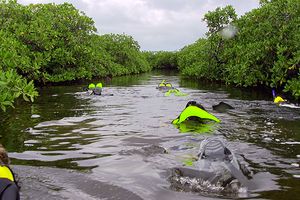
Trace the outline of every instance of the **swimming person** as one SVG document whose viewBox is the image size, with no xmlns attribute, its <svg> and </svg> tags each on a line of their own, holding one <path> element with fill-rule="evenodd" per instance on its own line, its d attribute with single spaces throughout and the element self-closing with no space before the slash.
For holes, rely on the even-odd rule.
<svg viewBox="0 0 300 200">
<path fill-rule="evenodd" d="M 238 193 L 240 188 L 243 187 L 253 189 L 253 185 L 251 183 L 248 179 L 248 177 L 251 177 L 251 173 L 249 169 L 243 164 L 239 163 L 235 155 L 225 144 L 222 139 L 216 137 L 212 137 L 203 140 L 200 144 L 197 160 L 193 163 L 193 167 L 188 166 L 184 167 L 178 167 L 173 169 L 170 179 L 171 183 L 179 189 L 184 189 L 188 191 L 199 192 L 206 192 L 220 193 L 225 192 L 234 193 Z"/>
<path fill-rule="evenodd" d="M 206 120 L 211 120 L 216 122 L 220 122 L 220 120 L 218 118 L 211 114 L 207 112 L 203 106 L 195 101 L 189 101 L 186 106 L 186 107 L 177 118 L 172 121 L 173 124 L 179 124 L 187 120 L 192 120 L 196 121 L 203 122 Z"/>
<path fill-rule="evenodd" d="M 167 90 L 174 89 L 171 83 L 166 82 L 166 80 L 162 80 L 162 81 L 157 87 L 157 89 L 162 90 Z"/>
<path fill-rule="evenodd" d="M 221 182 L 223 187 L 235 183 L 235 178 L 239 182 L 246 186 L 248 182 L 245 175 L 251 173 L 248 169 L 244 167 L 240 167 L 237 159 L 233 153 L 224 143 L 220 138 L 216 138 L 212 137 L 213 138 L 208 138 L 202 141 L 200 145 L 198 156 L 198 160 L 196 163 L 196 167 L 201 171 L 206 171 L 214 174 L 214 176 L 211 176 L 210 179 L 213 182 Z"/>
<path fill-rule="evenodd" d="M 288 101 L 284 99 L 280 96 L 278 95 L 276 95 L 276 94 L 274 89 L 273 88 L 272 93 L 274 99 L 274 103 L 277 104 L 283 103 Z"/>
<path fill-rule="evenodd" d="M 272 93 L 274 99 L 274 103 L 279 106 L 282 107 L 286 107 L 299 109 L 300 107 L 300 105 L 298 104 L 296 104 L 292 103 L 278 95 L 275 94 L 275 90 L 273 88 Z"/>
<path fill-rule="evenodd" d="M 223 102 L 222 100 L 219 104 L 215 105 L 212 106 L 213 110 L 215 110 L 219 112 L 225 112 L 227 110 L 234 109 L 234 107 L 232 107 L 232 106 L 228 104 Z"/>
<path fill-rule="evenodd" d="M 15 176 L 13 172 L 10 168 L 9 165 L 10 161 L 6 151 L 4 147 L 0 144 L 0 199 L 7 200 L 18 200 L 20 199 L 19 188 L 17 183 L 15 179 Z"/>
<path fill-rule="evenodd" d="M 90 95 L 101 95 L 102 91 L 102 83 L 98 82 L 100 83 L 97 83 L 96 85 L 93 83 L 89 84 L 87 90 L 88 90 Z M 84 89 L 86 89 L 85 87 Z"/>
</svg>

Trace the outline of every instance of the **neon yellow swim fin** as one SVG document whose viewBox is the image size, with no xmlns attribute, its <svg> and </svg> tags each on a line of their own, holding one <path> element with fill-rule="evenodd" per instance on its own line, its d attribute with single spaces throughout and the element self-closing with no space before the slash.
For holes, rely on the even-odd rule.
<svg viewBox="0 0 300 200">
<path fill-rule="evenodd" d="M 188 107 L 184 109 L 177 119 L 173 120 L 172 123 L 175 124 L 179 124 L 186 120 L 188 117 L 192 117 L 193 116 L 198 117 L 202 119 L 208 119 L 217 122 L 221 122 L 218 118 L 204 110 L 196 106 L 188 106 Z"/>
</svg>

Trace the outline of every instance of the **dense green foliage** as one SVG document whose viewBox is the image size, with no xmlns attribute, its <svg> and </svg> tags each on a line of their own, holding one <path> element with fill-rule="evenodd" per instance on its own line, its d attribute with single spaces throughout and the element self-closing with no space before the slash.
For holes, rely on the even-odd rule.
<svg viewBox="0 0 300 200">
<path fill-rule="evenodd" d="M 0 70 L 0 105 L 1 109 L 5 111 L 6 110 L 6 106 L 10 106 L 13 107 L 13 102 L 15 98 L 17 98 L 22 95 L 23 99 L 27 101 L 31 100 L 32 102 L 34 101 L 34 97 L 38 95 L 38 94 L 34 87 L 33 82 L 34 81 L 27 82 L 27 80 L 23 78 L 19 75 L 12 69 L 10 71 L 2 72 L 4 71 Z"/>
<path fill-rule="evenodd" d="M 163 51 L 153 52 L 147 51 L 143 53 L 146 57 L 148 62 L 152 68 L 157 69 L 177 69 L 178 64 L 177 61 L 177 53 L 175 52 L 171 52 Z"/>
<path fill-rule="evenodd" d="M 107 66 L 108 74 L 115 76 L 115 75 L 132 74 L 136 74 L 141 72 L 150 71 L 150 66 L 146 59 L 146 57 L 139 51 L 140 47 L 137 42 L 133 40 L 131 36 L 112 34 L 108 34 L 102 36 L 98 38 L 99 40 L 99 46 L 111 55 L 110 61 L 112 62 L 110 66 Z"/>
<path fill-rule="evenodd" d="M 248 86 L 264 85 L 289 92 L 296 98 L 300 98 L 300 0 L 260 0 L 261 7 L 253 10 L 238 18 L 233 7 L 229 6 L 208 12 L 203 19 L 207 24 L 208 29 L 207 38 L 198 40 L 193 44 L 187 46 L 178 52 L 141 52 L 138 44 L 131 36 L 115 34 L 97 35 L 93 20 L 70 4 L 33 4 L 26 6 L 18 4 L 16 0 L 0 0 L 0 105 L 3 111 L 8 106 L 13 106 L 13 101 L 21 95 L 23 99 L 33 101 L 38 94 L 34 87 L 33 82 L 41 84 L 82 79 L 90 79 L 94 77 L 117 76 L 128 74 L 135 74 L 157 68 L 178 69 L 185 75 L 214 80 L 222 80 L 229 84 Z"/>
<path fill-rule="evenodd" d="M 208 58 L 209 54 L 209 47 L 207 43 L 208 43 L 206 39 L 200 39 L 194 43 L 183 48 L 179 53 L 178 60 L 179 70 L 185 75 L 191 76 L 204 77 L 208 79 L 212 79 L 217 78 L 215 74 L 210 71 Z"/>
<path fill-rule="evenodd" d="M 13 92 L 5 89 L 12 80 L 5 78 L 11 73 L 26 86 L 33 87 L 33 83 L 28 84 L 26 79 L 33 80 L 37 83 L 44 84 L 48 82 L 57 82 L 81 79 L 90 79 L 94 77 L 99 77 L 112 76 L 144 72 L 150 70 L 150 66 L 146 59 L 145 55 L 140 52 L 140 48 L 136 41 L 131 37 L 126 35 L 97 35 L 93 20 L 78 10 L 72 5 L 67 3 L 57 5 L 55 4 L 33 4 L 26 6 L 18 4 L 16 0 L 0 0 L 0 40 L 1 44 L 0 59 L 0 67 L 3 84 L 0 85 L 0 101 L 2 109 L 7 105 L 12 105 L 14 99 L 20 96 Z M 24 91 L 25 97 L 28 95 L 33 98 L 36 94 L 35 90 Z"/>
<path fill-rule="evenodd" d="M 261 7 L 253 10 L 238 18 L 235 13 L 234 9 L 230 6 L 223 8 L 218 8 L 214 11 L 209 12 L 205 15 L 204 19 L 207 23 L 208 28 L 207 39 L 201 39 L 190 45 L 183 48 L 178 54 L 178 62 L 179 68 L 184 75 L 194 76 L 214 80 L 222 80 L 228 83 L 243 86 L 250 86 L 265 85 L 271 87 L 282 89 L 287 92 L 291 92 L 295 98 L 300 98 L 300 46 L 299 42 L 300 38 L 300 0 L 273 0 L 271 1 L 261 1 Z M 228 27 L 231 32 L 229 36 L 222 34 Z"/>
</svg>

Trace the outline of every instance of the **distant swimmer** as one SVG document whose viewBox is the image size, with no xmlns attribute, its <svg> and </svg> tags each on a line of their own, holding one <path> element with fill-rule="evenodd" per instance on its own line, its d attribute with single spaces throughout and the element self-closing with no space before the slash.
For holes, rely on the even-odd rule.
<svg viewBox="0 0 300 200">
<path fill-rule="evenodd" d="M 87 86 L 89 87 L 84 87 L 83 90 L 87 91 L 89 95 L 97 95 L 101 96 L 99 95 L 106 96 L 113 96 L 113 94 L 102 94 L 103 88 L 103 86 L 101 82 L 97 83 L 98 84 L 91 83 Z"/>
<path fill-rule="evenodd" d="M 276 95 L 274 88 L 272 91 L 273 99 L 274 99 L 273 102 L 279 106 L 283 107 L 296 108 L 300 108 L 300 106 L 299 105 L 288 102 L 289 101 L 285 99 L 279 95 Z"/>
<path fill-rule="evenodd" d="M 283 103 L 288 101 L 284 99 L 280 96 L 278 95 L 276 95 L 276 94 L 274 89 L 273 88 L 272 93 L 275 105 L 276 104 L 278 104 Z"/>
<path fill-rule="evenodd" d="M 162 90 L 167 90 L 174 89 L 171 83 L 166 82 L 166 80 L 162 80 L 162 81 L 157 87 L 157 89 Z"/>
<path fill-rule="evenodd" d="M 89 83 L 88 90 L 90 90 L 90 95 L 101 95 L 102 91 L 102 83 L 97 83 L 96 85 L 93 83 L 91 83 L 90 85 Z"/>
</svg>

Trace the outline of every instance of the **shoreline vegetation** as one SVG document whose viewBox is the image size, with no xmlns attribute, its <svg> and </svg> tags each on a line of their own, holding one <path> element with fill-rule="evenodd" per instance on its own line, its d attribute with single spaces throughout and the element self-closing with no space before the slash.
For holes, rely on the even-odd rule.
<svg viewBox="0 0 300 200">
<path fill-rule="evenodd" d="M 52 3 L 44 4 L 31 4 L 27 6 L 19 4 L 16 0 L 0 0 L 0 43 L 0 108 L 4 111 L 9 107 L 13 107 L 14 100 L 21 97 L 27 101 L 33 101 L 39 95 L 34 85 L 42 85 L 77 80 L 119 76 L 130 74 L 137 74 L 160 68 L 179 70 L 181 74 L 185 76 L 223 82 L 234 86 L 249 87 L 264 86 L 284 92 L 294 99 L 300 99 L 300 33 L 299 29 L 300 19 L 300 0 L 260 0 L 260 7 L 238 17 L 233 7 L 229 5 L 206 13 L 203 19 L 207 24 L 208 30 L 205 38 L 201 38 L 194 43 L 186 46 L 180 50 L 173 52 L 160 51 L 156 52 L 141 51 L 139 45 L 131 36 L 124 34 L 111 34 L 99 35 L 94 25 L 94 21 L 69 3 L 57 4 Z"/>
</svg>

